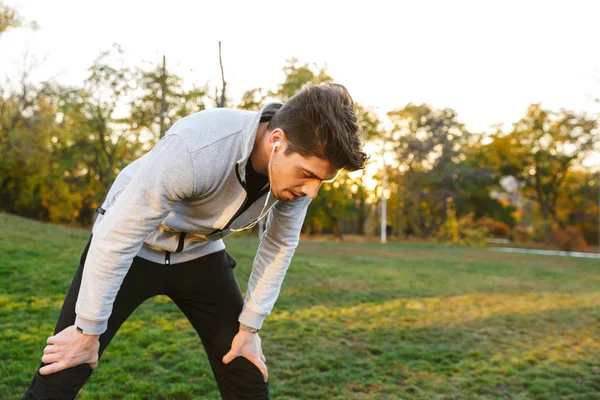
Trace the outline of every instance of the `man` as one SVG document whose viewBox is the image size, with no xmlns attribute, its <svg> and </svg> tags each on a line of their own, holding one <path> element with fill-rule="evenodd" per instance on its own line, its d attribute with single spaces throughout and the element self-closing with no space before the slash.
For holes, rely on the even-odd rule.
<svg viewBox="0 0 600 400">
<path fill-rule="evenodd" d="M 296 247 L 309 202 L 316 196 L 322 181 L 333 179 L 341 169 L 356 170 L 364 167 L 365 159 L 353 101 L 345 88 L 337 84 L 309 84 L 284 104 L 272 103 L 255 112 L 226 109 L 205 110 L 177 121 L 151 151 L 129 165 L 117 176 L 102 206 L 61 311 L 53 336 L 48 339 L 41 365 L 23 399 L 73 399 L 98 365 L 99 358 L 121 325 L 144 300 L 159 294 L 168 295 L 187 317 L 202 340 L 223 399 L 268 399 L 268 373 L 258 332 L 277 299 L 284 276 Z M 234 232 L 252 227 L 268 213 L 266 229 L 256 254 L 245 299 L 241 294 L 233 273 L 235 261 L 226 251 L 222 239 Z"/>
</svg>

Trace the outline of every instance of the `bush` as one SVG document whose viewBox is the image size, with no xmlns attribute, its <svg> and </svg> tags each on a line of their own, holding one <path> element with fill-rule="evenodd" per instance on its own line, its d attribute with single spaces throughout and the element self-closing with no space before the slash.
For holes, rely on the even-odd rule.
<svg viewBox="0 0 600 400">
<path fill-rule="evenodd" d="M 541 243 L 550 244 L 553 242 L 554 233 L 558 228 L 557 224 L 549 220 L 542 220 L 536 222 L 533 227 L 532 236 L 532 240 L 537 243 Z"/>
<path fill-rule="evenodd" d="M 587 243 L 582 232 L 576 227 L 569 227 L 561 228 L 557 223 L 548 220 L 538 222 L 532 227 L 523 227 L 519 226 L 515 228 L 515 240 L 519 242 L 527 242 L 529 239 L 537 243 L 542 243 L 564 251 L 570 251 L 585 250 Z"/>
<path fill-rule="evenodd" d="M 467 245 L 472 246 L 485 246 L 485 238 L 488 233 L 487 228 L 480 226 L 473 221 L 473 214 L 471 213 L 458 220 L 454 215 L 450 214 L 448 215 L 444 224 L 438 232 L 438 240 L 451 244 Z"/>
<path fill-rule="evenodd" d="M 481 247 L 485 246 L 485 239 L 489 232 L 487 228 L 479 225 L 474 222 L 474 217 L 473 213 L 470 213 L 460 219 L 458 223 L 460 239 L 459 243 L 468 245 Z"/>
<path fill-rule="evenodd" d="M 557 229 L 553 231 L 553 244 L 557 246 L 564 251 L 572 251 L 583 250 L 587 247 L 587 243 L 584 238 L 582 234 L 579 230 L 574 227 L 568 227 L 565 229 Z"/>
<path fill-rule="evenodd" d="M 507 224 L 499 221 L 496 221 L 488 217 L 483 217 L 478 220 L 477 224 L 479 227 L 486 228 L 489 235 L 499 238 L 505 238 L 509 237 L 510 229 Z"/>
<path fill-rule="evenodd" d="M 446 219 L 444 223 L 440 229 L 437 233 L 437 237 L 439 241 L 444 242 L 451 244 L 458 244 L 460 239 L 459 234 L 459 229 L 458 222 L 455 216 L 449 214 Z"/>
<path fill-rule="evenodd" d="M 599 237 L 599 227 L 597 217 L 595 220 L 587 221 L 580 225 L 583 236 L 587 243 L 598 243 Z"/>
<path fill-rule="evenodd" d="M 514 240 L 519 243 L 523 243 L 531 241 L 533 237 L 533 227 L 529 226 L 519 226 L 521 225 L 514 227 L 513 232 L 514 236 Z"/>
</svg>

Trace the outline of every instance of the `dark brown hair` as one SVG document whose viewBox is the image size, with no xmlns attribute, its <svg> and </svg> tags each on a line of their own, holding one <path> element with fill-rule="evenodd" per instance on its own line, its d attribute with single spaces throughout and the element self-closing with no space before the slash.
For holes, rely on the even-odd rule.
<svg viewBox="0 0 600 400">
<path fill-rule="evenodd" d="M 318 84 L 308 83 L 273 114 L 268 126 L 268 130 L 279 128 L 284 131 L 289 144 L 285 153 L 297 153 L 304 157 L 313 156 L 327 160 L 336 168 L 352 171 L 364 168 L 365 161 L 369 157 L 361 150 L 364 144 L 361 138 L 361 129 L 356 116 L 356 112 L 353 100 L 345 87 L 339 84 L 328 83 Z"/>
</svg>

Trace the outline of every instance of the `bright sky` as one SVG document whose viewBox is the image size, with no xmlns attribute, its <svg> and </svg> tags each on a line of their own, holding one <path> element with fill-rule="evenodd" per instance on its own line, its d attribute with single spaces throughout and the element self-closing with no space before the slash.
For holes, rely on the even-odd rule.
<svg viewBox="0 0 600 400">
<path fill-rule="evenodd" d="M 283 80 L 282 66 L 289 57 L 327 67 L 330 75 L 348 88 L 356 101 L 376 108 L 381 114 L 412 102 L 426 102 L 436 107 L 452 107 L 471 130 L 482 131 L 497 123 L 511 124 L 523 116 L 528 105 L 535 102 L 552 109 L 566 108 L 577 111 L 600 112 L 600 104 L 593 101 L 600 96 L 600 1 L 374 1 L 363 2 L 310 0 L 299 2 L 273 1 L 163 1 L 105 0 L 101 2 L 74 0 L 5 0 L 5 4 L 15 8 L 24 18 L 37 20 L 40 30 L 17 29 L 7 32 L 0 39 L 0 78 L 11 76 L 20 68 L 25 51 L 45 61 L 39 72 L 39 79 L 55 76 L 63 83 L 81 84 L 95 56 L 116 42 L 122 46 L 133 65 L 141 65 L 142 60 L 158 62 L 164 52 L 167 60 L 188 83 L 220 83 L 217 41 L 223 41 L 223 60 L 230 96 L 236 101 L 243 91 L 255 87 L 270 89 Z M 587 161 L 600 167 L 600 153 Z"/>
</svg>

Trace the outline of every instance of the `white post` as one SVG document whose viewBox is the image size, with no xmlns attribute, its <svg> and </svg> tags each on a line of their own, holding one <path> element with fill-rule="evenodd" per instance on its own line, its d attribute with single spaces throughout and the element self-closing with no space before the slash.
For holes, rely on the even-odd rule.
<svg viewBox="0 0 600 400">
<path fill-rule="evenodd" d="M 385 192 L 386 188 L 386 167 L 384 155 L 385 153 L 385 143 L 384 145 L 384 153 L 382 157 L 383 169 L 382 175 L 382 179 L 381 208 L 381 243 L 386 243 L 387 223 L 387 219 L 386 210 L 387 212 Z"/>
</svg>

